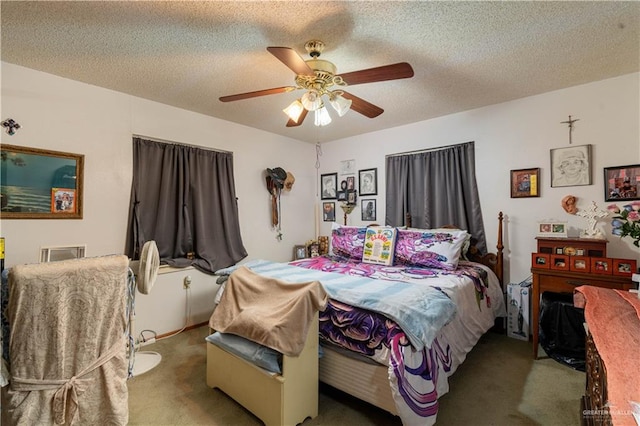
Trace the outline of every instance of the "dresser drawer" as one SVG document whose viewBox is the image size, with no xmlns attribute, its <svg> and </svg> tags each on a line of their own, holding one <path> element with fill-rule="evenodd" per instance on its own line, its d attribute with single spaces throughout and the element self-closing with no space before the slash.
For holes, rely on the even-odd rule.
<svg viewBox="0 0 640 426">
<path fill-rule="evenodd" d="M 594 277 L 593 275 L 587 276 L 576 274 L 569 276 L 556 273 L 553 275 L 539 275 L 539 283 L 540 291 L 547 291 L 569 293 L 573 293 L 575 288 L 584 285 L 588 285 L 612 289 L 627 289 L 632 284 L 627 280 L 615 280 L 615 281 Z"/>
</svg>

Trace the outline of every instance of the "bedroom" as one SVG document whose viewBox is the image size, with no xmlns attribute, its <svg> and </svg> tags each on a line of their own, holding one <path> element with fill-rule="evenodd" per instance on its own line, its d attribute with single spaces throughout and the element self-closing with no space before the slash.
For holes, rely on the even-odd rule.
<svg viewBox="0 0 640 426">
<path fill-rule="evenodd" d="M 37 261 L 41 246 L 87 244 L 87 257 L 123 252 L 132 169 L 131 138 L 134 134 L 169 141 L 181 142 L 234 152 L 240 220 L 244 243 L 251 259 L 291 260 L 293 247 L 312 238 L 315 232 L 316 178 L 316 149 L 313 143 L 258 129 L 43 72 L 6 61 L 3 48 L 2 79 L 2 119 L 13 118 L 23 126 L 12 136 L 2 133 L 2 143 L 85 154 L 84 216 L 82 220 L 2 220 L 2 234 L 6 242 L 6 266 Z M 322 142 L 319 174 L 339 172 L 341 161 L 354 159 L 356 170 L 378 168 L 377 218 L 384 218 L 384 156 L 390 154 L 475 141 L 477 174 L 488 247 L 495 247 L 497 211 L 505 212 L 506 282 L 518 282 L 530 276 L 531 253 L 535 250 L 536 223 L 543 220 L 566 220 L 574 230 L 584 227 L 583 219 L 565 214 L 559 202 L 567 194 L 578 196 L 580 208 L 592 200 L 604 207 L 602 168 L 640 163 L 639 82 L 637 55 L 630 71 L 541 93 L 387 128 Z M 192 276 L 190 325 L 207 321 L 216 287 L 209 277 L 192 270 L 162 274 L 153 294 L 139 298 L 139 329 L 152 329 L 161 334 L 182 328 L 185 318 L 184 275 Z M 567 188 L 550 188 L 549 150 L 568 146 L 568 128 L 562 123 L 570 115 L 579 119 L 572 135 L 575 145 L 592 144 L 594 155 L 593 185 Z M 264 185 L 264 169 L 279 166 L 295 174 L 294 190 L 282 197 L 282 241 L 278 241 L 270 224 L 269 197 Z M 541 167 L 541 197 L 512 200 L 509 193 L 509 170 Z M 611 235 L 609 221 L 599 223 L 610 242 L 610 251 L 613 257 L 634 257 L 640 262 L 637 250 L 627 241 Z M 392 60 L 368 61 L 363 67 L 411 59 L 409 52 Z M 251 88 L 238 83 L 233 90 L 219 89 L 211 98 Z M 284 127 L 277 99 L 272 99 L 278 125 Z M 349 218 L 349 224 L 361 224 L 359 208 Z M 319 222 L 320 234 L 328 235 L 331 223 Z M 262 52 L 272 42 L 260 39 L 255 50 Z M 638 31 L 630 23 L 627 29 Z"/>
</svg>

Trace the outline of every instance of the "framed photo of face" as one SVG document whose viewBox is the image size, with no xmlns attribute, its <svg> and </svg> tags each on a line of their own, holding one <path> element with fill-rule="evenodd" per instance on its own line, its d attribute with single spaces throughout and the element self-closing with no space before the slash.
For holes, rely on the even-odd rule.
<svg viewBox="0 0 640 426">
<path fill-rule="evenodd" d="M 335 221 L 335 202 L 323 202 L 323 221 L 327 222 L 331 222 Z"/>
<path fill-rule="evenodd" d="M 373 195 L 377 195 L 377 168 L 370 169 L 359 170 L 359 190 L 360 196 Z"/>
<path fill-rule="evenodd" d="M 367 221 L 371 222 L 376 220 L 376 199 L 362 199 L 361 202 L 361 221 Z"/>
<path fill-rule="evenodd" d="M 337 195 L 337 173 L 331 173 L 327 174 L 321 174 L 321 199 L 325 200 L 326 199 L 336 199 Z"/>
<path fill-rule="evenodd" d="M 592 165 L 591 158 L 591 145 L 584 145 L 580 146 L 572 146 L 564 148 L 550 149 L 551 161 L 551 187 L 557 187 L 591 185 L 591 169 Z"/>
</svg>

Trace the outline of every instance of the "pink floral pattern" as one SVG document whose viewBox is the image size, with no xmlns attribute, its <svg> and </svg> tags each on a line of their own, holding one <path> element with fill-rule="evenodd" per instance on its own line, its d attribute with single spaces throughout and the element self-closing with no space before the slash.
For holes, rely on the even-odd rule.
<svg viewBox="0 0 640 426">
<path fill-rule="evenodd" d="M 364 243 L 366 234 L 366 227 L 344 226 L 340 226 L 332 230 L 331 243 L 332 251 L 334 255 L 349 259 L 362 260 Z"/>
<path fill-rule="evenodd" d="M 398 230 L 395 254 L 395 264 L 418 266 L 450 270 L 455 270 L 461 255 L 462 248 L 465 243 L 467 234 L 465 231 L 453 231 L 449 232 L 430 230 Z"/>
</svg>

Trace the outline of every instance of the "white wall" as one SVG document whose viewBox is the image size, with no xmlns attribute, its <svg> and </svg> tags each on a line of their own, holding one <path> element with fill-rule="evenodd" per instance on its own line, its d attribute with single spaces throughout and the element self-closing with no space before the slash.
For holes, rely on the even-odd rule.
<svg viewBox="0 0 640 426">
<path fill-rule="evenodd" d="M 38 261 L 39 246 L 87 243 L 87 256 L 123 253 L 132 170 L 131 134 L 233 151 L 242 236 L 250 257 L 282 261 L 290 260 L 293 246 L 311 239 L 314 234 L 314 205 L 322 205 L 316 198 L 315 149 L 313 145 L 127 95 L 2 62 L 2 119 L 12 118 L 23 126 L 13 137 L 1 132 L 2 143 L 85 154 L 84 218 L 80 220 L 2 220 L 0 232 L 6 239 L 6 266 Z M 535 223 L 546 218 L 568 221 L 574 233 L 586 223 L 580 218 L 566 214 L 559 203 L 566 194 L 577 195 L 581 209 L 593 200 L 604 209 L 603 167 L 640 163 L 640 74 L 636 73 L 532 97 L 323 144 L 320 173 L 339 172 L 340 160 L 356 159 L 356 169 L 378 167 L 377 222 L 384 223 L 385 184 L 384 155 L 471 141 L 476 143 L 477 176 L 489 248 L 496 246 L 497 211 L 505 212 L 505 249 L 508 282 L 520 281 L 530 275 L 530 255 L 535 249 Z M 190 294 L 191 324 L 205 321 L 217 287 L 213 278 L 191 269 L 161 275 L 151 295 L 138 297 L 137 329 L 151 328 L 161 334 L 183 327 L 187 298 Z M 568 129 L 562 122 L 570 115 L 578 119 L 573 135 L 574 145 L 593 144 L 593 184 L 589 186 L 550 188 L 549 149 L 568 146 Z M 264 181 L 264 169 L 279 166 L 293 173 L 297 179 L 292 192 L 282 195 L 283 241 L 278 242 L 270 225 L 270 204 Z M 541 198 L 510 199 L 509 170 L 541 167 Z M 627 241 L 611 235 L 608 220 L 599 224 L 609 237 L 609 256 L 640 259 L 640 252 Z M 191 292 L 182 289 L 183 277 L 188 274 L 193 278 Z M 349 224 L 361 224 L 359 207 L 349 216 Z M 329 235 L 330 223 L 320 222 L 321 235 Z M 342 212 L 336 209 L 339 222 Z"/>
<path fill-rule="evenodd" d="M 476 172 L 489 248 L 494 248 L 497 240 L 497 216 L 499 211 L 504 212 L 506 219 L 504 230 L 507 282 L 518 282 L 530 276 L 530 258 L 535 249 L 536 226 L 538 221 L 549 219 L 568 221 L 572 236 L 578 236 L 580 228 L 587 227 L 583 218 L 567 214 L 561 207 L 560 200 L 569 193 L 578 196 L 578 208 L 588 208 L 593 200 L 604 210 L 609 203 L 604 202 L 603 167 L 640 164 L 640 93 L 639 84 L 640 74 L 636 73 L 416 123 L 404 126 L 327 143 L 322 145 L 321 173 L 340 172 L 340 161 L 356 158 L 356 169 L 378 168 L 377 218 L 377 222 L 384 223 L 385 205 L 385 155 L 448 145 L 475 140 Z M 573 134 L 573 145 L 593 144 L 592 158 L 593 166 L 592 185 L 556 188 L 550 187 L 550 149 L 569 146 L 567 125 L 559 122 L 567 120 L 569 115 L 580 120 L 576 122 Z M 541 167 L 541 197 L 510 199 L 510 170 Z M 623 240 L 610 234 L 610 220 L 601 220 L 597 226 L 606 233 L 609 242 L 608 255 L 612 257 L 637 259 L 640 266 L 640 251 L 632 245 L 628 238 Z M 349 224 L 361 224 L 359 205 L 349 217 Z M 329 234 L 330 223 L 322 223 L 321 234 Z"/>
<path fill-rule="evenodd" d="M 6 266 L 37 262 L 40 246 L 87 244 L 87 256 L 123 253 L 125 242 L 132 171 L 132 134 L 225 150 L 233 152 L 242 237 L 250 258 L 267 258 L 278 261 L 291 261 L 294 246 L 314 237 L 313 213 L 315 180 L 315 149 L 313 145 L 228 122 L 3 62 L 2 67 L 2 119 L 13 118 L 22 126 L 13 137 L 1 131 L 1 143 L 76 153 L 85 155 L 84 184 L 84 216 L 82 220 L 2 220 L 0 231 L 6 242 Z M 153 291 L 165 297 L 138 296 L 138 328 L 151 328 L 161 333 L 182 328 L 186 291 L 182 289 L 182 273 L 161 277 Z M 264 174 L 266 167 L 279 167 L 293 173 L 296 179 L 293 190 L 281 196 L 283 241 L 277 241 L 271 223 L 269 194 L 266 189 Z M 205 298 L 213 304 L 213 295 L 217 289 L 213 277 L 192 270 L 183 272 L 194 276 L 193 298 Z M 179 319 L 166 322 L 168 310 L 180 312 Z M 199 289 L 201 282 L 211 283 L 209 290 Z M 170 285 L 171 292 L 157 287 Z M 196 317 L 202 319 L 204 312 L 196 312 Z"/>
</svg>

